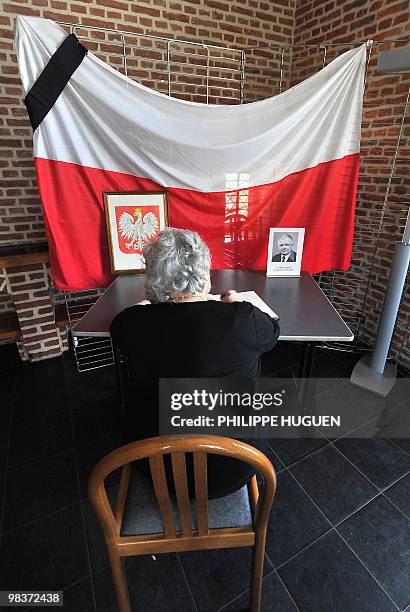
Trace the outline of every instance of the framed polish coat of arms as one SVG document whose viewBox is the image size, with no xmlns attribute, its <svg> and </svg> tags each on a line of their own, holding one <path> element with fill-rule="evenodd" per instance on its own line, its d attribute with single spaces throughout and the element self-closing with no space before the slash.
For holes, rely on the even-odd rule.
<svg viewBox="0 0 410 612">
<path fill-rule="evenodd" d="M 168 226 L 168 207 L 166 190 L 156 192 L 107 192 L 103 193 L 108 235 L 112 273 L 119 273 L 142 272 L 146 268 L 142 252 L 145 245 L 156 237 L 162 229 Z"/>
</svg>

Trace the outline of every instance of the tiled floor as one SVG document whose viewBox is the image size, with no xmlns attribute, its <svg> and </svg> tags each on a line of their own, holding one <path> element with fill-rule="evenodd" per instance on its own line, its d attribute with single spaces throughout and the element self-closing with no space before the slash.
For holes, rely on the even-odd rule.
<svg viewBox="0 0 410 612">
<path fill-rule="evenodd" d="M 65 612 L 107 612 L 117 609 L 103 539 L 86 495 L 86 483 L 91 468 L 101 456 L 120 445 L 118 412 L 114 372 L 106 369 L 79 375 L 69 356 L 32 365 L 21 365 L 13 345 L 0 346 L 0 468 L 2 547 L 0 563 L 0 589 L 64 589 Z M 386 612 L 406 609 L 410 603 L 410 538 L 409 519 L 410 497 L 410 440 L 332 438 L 324 436 L 314 439 L 272 441 L 269 455 L 278 473 L 278 488 L 270 519 L 267 542 L 262 609 L 266 611 L 359 612 Z M 127 573 L 132 602 L 136 611 L 195 612 L 246 610 L 251 555 L 249 549 L 162 555 L 136 558 L 128 562 Z M 383 413 L 381 403 L 364 393 L 360 402 L 353 398 L 348 382 L 334 382 L 329 377 L 348 376 L 357 356 L 319 350 L 313 374 L 329 378 L 318 387 L 322 400 L 335 402 L 356 418 L 358 437 Z M 265 363 L 265 372 L 289 378 L 298 365 L 299 346 L 281 343 Z M 407 411 L 406 396 L 397 395 L 397 402 Z"/>
</svg>

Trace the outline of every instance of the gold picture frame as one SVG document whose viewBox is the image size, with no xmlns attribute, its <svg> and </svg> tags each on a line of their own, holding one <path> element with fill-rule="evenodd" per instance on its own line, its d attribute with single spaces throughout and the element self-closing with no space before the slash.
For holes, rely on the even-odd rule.
<svg viewBox="0 0 410 612">
<path fill-rule="evenodd" d="M 103 198 L 105 211 L 112 273 L 118 274 L 123 273 L 142 272 L 146 269 L 142 254 L 142 250 L 146 243 L 154 239 L 162 229 L 169 226 L 168 211 L 168 200 L 166 191 L 126 191 L 124 192 L 103 192 Z"/>
</svg>

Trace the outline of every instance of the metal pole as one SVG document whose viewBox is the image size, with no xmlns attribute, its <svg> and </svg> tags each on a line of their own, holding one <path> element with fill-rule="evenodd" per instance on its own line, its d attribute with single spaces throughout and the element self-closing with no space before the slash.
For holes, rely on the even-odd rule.
<svg viewBox="0 0 410 612">
<path fill-rule="evenodd" d="M 283 48 L 281 54 L 280 73 L 279 93 L 279 94 L 282 93 L 282 89 L 283 73 L 284 58 L 285 48 Z"/>
<path fill-rule="evenodd" d="M 324 54 L 322 64 L 322 70 L 325 66 L 327 54 L 327 47 L 325 46 L 323 46 L 324 50 Z M 318 282 L 319 286 L 320 286 L 322 279 L 323 271 L 321 271 L 319 275 Z M 331 294 L 329 295 L 332 295 L 333 287 L 333 283 L 332 281 Z M 334 275 L 334 270 L 333 273 Z M 334 276 L 333 277 L 334 279 Z"/>
<path fill-rule="evenodd" d="M 370 41 L 367 41 L 368 52 L 365 70 L 364 83 L 364 91 L 365 93 L 367 83 L 368 71 L 373 46 L 374 42 L 373 40 L 368 40 Z"/>
<path fill-rule="evenodd" d="M 241 51 L 240 68 L 240 104 L 243 104 L 244 99 L 245 81 L 245 69 L 246 55 L 244 50 Z"/>
<path fill-rule="evenodd" d="M 356 385 L 367 389 L 383 396 L 387 395 L 393 387 L 397 374 L 396 366 L 386 363 L 396 323 L 398 313 L 410 263 L 410 213 L 406 222 L 401 243 L 397 244 L 392 264 L 390 275 L 380 319 L 373 353 L 370 360 L 366 357 L 362 358 L 356 365 L 352 373 L 351 382 Z"/>
<path fill-rule="evenodd" d="M 121 37 L 123 49 L 123 64 L 125 76 L 128 77 L 127 62 L 126 51 L 126 47 L 125 38 L 123 34 L 121 34 Z"/>
<path fill-rule="evenodd" d="M 210 53 L 209 51 L 209 47 L 205 45 L 203 45 L 203 48 L 206 49 L 207 54 L 206 73 L 206 104 L 209 104 L 209 57 Z"/>
<path fill-rule="evenodd" d="M 171 96 L 171 76 L 170 57 L 170 47 L 173 41 L 172 40 L 168 40 L 167 45 L 167 62 L 168 82 L 168 96 Z"/>
<path fill-rule="evenodd" d="M 377 337 L 372 357 L 370 361 L 370 368 L 379 374 L 383 374 L 392 339 L 398 313 L 409 266 L 410 258 L 410 212 L 409 210 L 401 244 L 397 244 L 391 269 L 388 287 L 384 301 L 382 314 L 377 332 Z"/>
<path fill-rule="evenodd" d="M 356 334 L 359 334 L 361 327 L 368 294 L 377 254 L 378 244 L 381 233 L 389 195 L 393 177 L 401 139 L 406 115 L 410 97 L 410 87 L 409 87 L 401 122 L 394 155 L 393 158 L 390 172 L 384 198 L 383 205 L 376 238 L 372 257 L 370 269 L 361 311 L 359 318 L 358 326 Z"/>
<path fill-rule="evenodd" d="M 393 259 L 391 271 L 380 320 L 374 350 L 370 362 L 370 369 L 380 374 L 383 374 L 396 322 L 398 312 L 407 275 L 410 259 L 410 244 L 401 243 L 396 245 L 395 255 Z"/>
</svg>

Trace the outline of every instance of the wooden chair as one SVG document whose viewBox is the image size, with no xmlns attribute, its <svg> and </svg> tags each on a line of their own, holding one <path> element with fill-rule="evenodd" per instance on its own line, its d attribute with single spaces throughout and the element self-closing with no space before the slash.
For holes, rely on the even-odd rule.
<svg viewBox="0 0 410 612">
<path fill-rule="evenodd" d="M 253 551 L 251 586 L 251 612 L 260 611 L 261 592 L 267 523 L 276 487 L 276 474 L 270 461 L 262 452 L 247 444 L 237 440 L 216 436 L 194 436 L 155 437 L 131 443 L 112 452 L 99 462 L 90 476 L 88 488 L 90 500 L 102 526 L 110 561 L 120 612 L 131 612 L 126 579 L 121 557 L 136 555 L 251 546 Z M 229 496 L 208 500 L 207 477 L 207 454 L 221 455 L 249 463 L 263 478 L 260 492 L 255 474 L 247 486 Z M 141 472 L 131 463 L 148 457 L 152 481 L 146 476 L 152 491 L 144 519 L 139 520 L 140 529 L 134 529 L 133 518 L 137 507 L 141 511 L 149 487 L 138 485 Z M 118 468 L 122 468 L 118 494 L 113 511 L 107 497 L 104 481 L 109 474 Z M 243 508 L 238 524 L 215 528 L 220 520 L 225 526 L 230 508 L 235 516 L 244 498 L 248 506 L 248 520 L 244 520 Z M 185 453 L 193 453 L 195 500 L 189 498 Z M 176 496 L 176 502 L 169 493 L 163 455 L 170 455 Z M 155 512 L 158 516 L 157 526 L 151 524 L 156 521 Z M 151 523 L 149 530 L 142 523 Z"/>
</svg>

